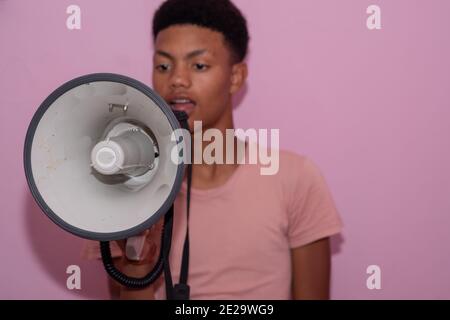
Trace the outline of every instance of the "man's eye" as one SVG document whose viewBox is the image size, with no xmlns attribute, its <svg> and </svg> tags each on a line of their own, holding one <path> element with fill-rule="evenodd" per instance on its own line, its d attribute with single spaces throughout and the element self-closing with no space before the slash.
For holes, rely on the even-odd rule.
<svg viewBox="0 0 450 320">
<path fill-rule="evenodd" d="M 156 66 L 156 69 L 161 72 L 165 72 L 169 70 L 170 66 L 167 64 L 160 64 Z"/>
<path fill-rule="evenodd" d="M 208 69 L 210 67 L 205 64 L 200 63 L 196 63 L 195 65 L 194 63 L 194 68 L 199 71 L 204 71 Z"/>
</svg>

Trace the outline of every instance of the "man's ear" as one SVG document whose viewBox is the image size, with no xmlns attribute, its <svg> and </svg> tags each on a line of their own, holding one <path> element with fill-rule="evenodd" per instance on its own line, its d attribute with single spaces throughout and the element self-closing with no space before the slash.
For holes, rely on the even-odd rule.
<svg viewBox="0 0 450 320">
<path fill-rule="evenodd" d="M 241 63 L 234 64 L 232 68 L 231 79 L 230 94 L 232 95 L 239 91 L 245 82 L 247 78 L 248 72 L 248 68 L 246 63 L 244 62 L 239 62 Z"/>
</svg>

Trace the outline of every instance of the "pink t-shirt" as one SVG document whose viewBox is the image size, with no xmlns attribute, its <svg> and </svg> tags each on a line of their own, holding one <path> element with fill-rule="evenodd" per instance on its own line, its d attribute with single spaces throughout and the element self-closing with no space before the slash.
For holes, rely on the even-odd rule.
<svg viewBox="0 0 450 320">
<path fill-rule="evenodd" d="M 208 190 L 192 189 L 189 227 L 190 233 L 190 249 L 189 282 L 191 290 L 191 299 L 291 299 L 291 249 L 305 245 L 340 232 L 342 227 L 342 223 L 326 182 L 320 170 L 311 159 L 305 156 L 281 150 L 279 154 L 279 172 L 274 175 L 265 176 L 260 173 L 261 164 L 241 164 L 223 186 Z M 175 202 L 174 225 L 170 262 L 174 285 L 178 283 L 186 225 L 186 182 L 183 182 L 182 188 Z M 86 248 L 89 257 L 98 257 L 98 248 L 94 242 Z M 164 281 L 156 292 L 157 299 L 165 299 Z M 113 251 L 116 255 L 121 253 L 116 246 Z"/>
</svg>

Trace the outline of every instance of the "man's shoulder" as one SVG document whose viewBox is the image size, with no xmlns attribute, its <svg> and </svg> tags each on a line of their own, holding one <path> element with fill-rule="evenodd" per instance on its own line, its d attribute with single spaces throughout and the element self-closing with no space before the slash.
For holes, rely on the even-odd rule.
<svg viewBox="0 0 450 320">
<path fill-rule="evenodd" d="M 272 177 L 278 180 L 287 181 L 295 181 L 315 174 L 320 170 L 314 160 L 309 155 L 284 148 L 269 147 L 255 143 L 248 149 L 246 161 L 249 162 L 245 164 L 253 164 L 247 168 L 253 167 L 252 173 L 261 177 Z M 252 159 L 258 159 L 256 164 Z M 253 152 L 253 156 L 249 154 Z"/>
<path fill-rule="evenodd" d="M 257 146 L 259 152 L 258 159 L 258 164 L 257 168 L 260 176 L 271 176 L 275 178 L 287 179 L 289 180 L 293 178 L 295 179 L 303 175 L 315 167 L 315 165 L 308 155 L 287 149 L 281 148 L 274 148 L 258 145 Z"/>
<path fill-rule="evenodd" d="M 308 180 L 311 175 L 315 171 L 317 167 L 308 155 L 289 150 L 283 149 L 279 149 L 279 179 L 292 186 L 302 182 L 303 181 Z"/>
<path fill-rule="evenodd" d="M 279 162 L 279 171 L 281 175 L 286 174 L 290 176 L 294 174 L 299 174 L 307 168 L 312 162 L 308 155 L 290 150 L 286 149 L 280 149 L 271 149 L 271 152 L 278 152 Z"/>
<path fill-rule="evenodd" d="M 280 162 L 283 161 L 287 163 L 285 164 L 289 164 L 302 165 L 309 160 L 309 157 L 305 154 L 295 152 L 290 150 L 284 149 L 280 149 L 278 150 L 279 154 Z"/>
</svg>

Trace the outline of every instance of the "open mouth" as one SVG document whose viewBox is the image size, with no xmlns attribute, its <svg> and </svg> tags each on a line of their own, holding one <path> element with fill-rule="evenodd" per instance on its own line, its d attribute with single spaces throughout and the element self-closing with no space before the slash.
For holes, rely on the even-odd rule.
<svg viewBox="0 0 450 320">
<path fill-rule="evenodd" d="M 188 99 L 185 98 L 181 99 L 174 99 L 169 101 L 169 103 L 171 107 L 173 110 L 182 111 L 186 112 L 189 116 L 191 112 L 192 113 L 195 108 L 196 104 L 195 101 Z"/>
</svg>

